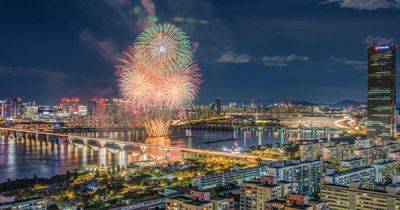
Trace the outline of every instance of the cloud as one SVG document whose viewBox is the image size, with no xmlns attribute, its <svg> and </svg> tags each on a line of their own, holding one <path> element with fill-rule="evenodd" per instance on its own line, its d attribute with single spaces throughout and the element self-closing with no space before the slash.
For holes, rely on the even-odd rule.
<svg viewBox="0 0 400 210">
<path fill-rule="evenodd" d="M 198 22 L 201 24 L 205 25 L 209 24 L 209 21 L 207 20 L 199 20 Z"/>
<path fill-rule="evenodd" d="M 368 45 L 373 44 L 383 45 L 387 44 L 391 44 L 395 43 L 395 40 L 392 38 L 387 38 L 378 36 L 376 37 L 370 35 L 368 36 L 364 39 L 364 43 Z"/>
<path fill-rule="evenodd" d="M 110 39 L 102 39 L 102 40 L 97 38 L 88 30 L 83 30 L 80 34 L 80 38 L 83 43 L 89 48 L 97 52 L 110 63 L 115 63 L 117 59 L 119 56 L 119 54 L 116 49 L 116 45 L 114 41 Z"/>
<path fill-rule="evenodd" d="M 260 59 L 264 62 L 265 65 L 270 66 L 276 66 L 280 67 L 289 66 L 291 62 L 296 62 L 294 61 L 301 62 L 309 61 L 311 59 L 307 56 L 301 56 L 293 54 L 286 56 L 264 56 Z"/>
<path fill-rule="evenodd" d="M 59 82 L 65 79 L 67 75 L 66 73 L 58 71 L 46 69 L 37 68 L 29 67 L 12 67 L 8 66 L 0 65 L 0 75 L 17 76 L 31 77 L 32 76 L 40 76 L 45 79 L 49 81 L 52 81 Z"/>
<path fill-rule="evenodd" d="M 184 22 L 185 20 L 185 18 L 177 16 L 172 19 L 174 22 Z"/>
<path fill-rule="evenodd" d="M 142 6 L 143 6 L 145 13 L 138 19 L 137 26 L 140 32 L 154 25 L 158 20 L 158 18 L 156 12 L 156 7 L 153 1 L 151 0 L 140 0 Z"/>
<path fill-rule="evenodd" d="M 253 59 L 252 56 L 246 53 L 242 53 L 238 54 L 231 50 L 222 54 L 215 62 L 224 63 L 245 63 L 249 62 Z"/>
<path fill-rule="evenodd" d="M 183 23 L 194 24 L 198 23 L 204 25 L 208 25 L 210 22 L 208 20 L 202 19 L 198 19 L 200 20 L 191 17 L 187 18 L 179 16 L 177 16 L 172 19 L 172 21 L 173 21 L 177 23 Z"/>
<path fill-rule="evenodd" d="M 200 43 L 196 41 L 193 41 L 192 44 L 192 52 L 195 53 L 199 47 L 200 45 Z"/>
<path fill-rule="evenodd" d="M 353 60 L 341 57 L 337 57 L 333 56 L 329 58 L 329 59 L 335 62 L 340 64 L 352 66 L 353 69 L 358 70 L 366 69 L 368 64 L 368 62 L 366 61 L 357 60 Z"/>
<path fill-rule="evenodd" d="M 370 10 L 385 9 L 394 8 L 396 9 L 400 8 L 400 0 L 327 0 L 321 3 L 322 4 L 337 3 L 343 8 L 350 8 L 360 10 Z"/>
</svg>

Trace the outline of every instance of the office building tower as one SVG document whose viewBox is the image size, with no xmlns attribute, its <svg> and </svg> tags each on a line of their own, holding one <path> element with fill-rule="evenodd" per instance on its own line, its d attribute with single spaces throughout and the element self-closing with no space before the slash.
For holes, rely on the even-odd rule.
<svg viewBox="0 0 400 210">
<path fill-rule="evenodd" d="M 390 140 L 395 138 L 396 126 L 396 119 L 395 121 L 396 113 L 396 49 L 395 45 L 386 45 L 382 46 L 378 45 L 371 45 L 368 49 L 368 111 L 367 134 L 368 138 L 373 139 Z"/>
<path fill-rule="evenodd" d="M 13 99 L 8 99 L 1 101 L 0 102 L 0 114 L 2 118 L 20 118 L 22 117 L 23 107 L 23 103 L 21 99 L 22 98 L 17 98 Z"/>
<path fill-rule="evenodd" d="M 94 99 L 92 99 L 87 102 L 87 115 L 92 116 L 90 115 L 100 114 L 104 114 L 107 110 L 108 109 L 110 104 L 108 99 L 98 98 Z M 114 101 L 118 101 L 120 100 L 116 100 Z M 108 111 L 110 111 L 109 109 Z"/>
<path fill-rule="evenodd" d="M 80 98 L 72 97 L 73 98 L 63 97 L 60 102 L 60 106 L 63 111 L 66 111 L 70 113 L 77 114 L 79 110 L 79 106 Z"/>
<path fill-rule="evenodd" d="M 221 102 L 221 98 L 219 97 L 217 97 L 216 102 L 216 115 L 219 116 L 221 115 L 221 105 L 222 107 Z"/>
<path fill-rule="evenodd" d="M 1 118 L 5 118 L 6 116 L 6 100 L 2 100 L 1 102 L 0 100 L 0 114 Z"/>
<path fill-rule="evenodd" d="M 94 115 L 96 111 L 97 101 L 96 99 L 91 99 L 93 100 L 89 100 L 87 103 L 87 115 L 92 116 L 90 115 Z"/>
</svg>

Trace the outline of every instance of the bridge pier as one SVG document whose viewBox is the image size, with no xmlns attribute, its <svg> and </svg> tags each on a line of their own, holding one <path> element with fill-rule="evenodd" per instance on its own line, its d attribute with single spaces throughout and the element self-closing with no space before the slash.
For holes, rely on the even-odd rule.
<svg viewBox="0 0 400 210">
<path fill-rule="evenodd" d="M 120 143 L 118 144 L 121 151 L 123 151 L 125 146 L 125 144 L 124 143 Z"/>
<path fill-rule="evenodd" d="M 170 160 L 171 154 L 171 150 L 170 149 L 166 149 L 165 152 L 165 160 L 168 162 Z"/>
<path fill-rule="evenodd" d="M 15 131 L 12 132 L 12 137 L 16 139 L 17 139 L 17 132 Z"/>
<path fill-rule="evenodd" d="M 100 141 L 100 144 L 101 148 L 104 148 L 106 143 L 105 141 Z"/>
<path fill-rule="evenodd" d="M 147 146 L 141 145 L 140 148 L 141 154 L 145 154 L 147 149 Z"/>
</svg>

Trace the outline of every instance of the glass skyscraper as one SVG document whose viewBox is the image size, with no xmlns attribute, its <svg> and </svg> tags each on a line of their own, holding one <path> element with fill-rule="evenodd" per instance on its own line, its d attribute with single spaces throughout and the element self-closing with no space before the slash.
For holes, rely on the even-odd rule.
<svg viewBox="0 0 400 210">
<path fill-rule="evenodd" d="M 367 137 L 373 139 L 390 140 L 395 138 L 396 130 L 396 51 L 396 45 L 370 45 L 368 49 L 368 106 Z"/>
</svg>

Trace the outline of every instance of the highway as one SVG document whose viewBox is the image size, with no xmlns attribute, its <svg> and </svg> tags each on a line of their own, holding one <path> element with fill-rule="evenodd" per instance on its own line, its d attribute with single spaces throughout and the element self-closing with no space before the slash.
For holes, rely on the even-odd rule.
<svg viewBox="0 0 400 210">
<path fill-rule="evenodd" d="M 354 119 L 353 119 L 349 116 L 344 116 L 344 118 L 340 119 L 335 121 L 334 124 L 335 126 L 343 129 L 350 130 L 351 130 L 353 126 L 354 128 L 355 123 Z"/>
</svg>

